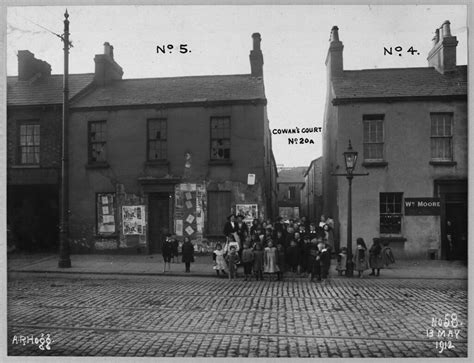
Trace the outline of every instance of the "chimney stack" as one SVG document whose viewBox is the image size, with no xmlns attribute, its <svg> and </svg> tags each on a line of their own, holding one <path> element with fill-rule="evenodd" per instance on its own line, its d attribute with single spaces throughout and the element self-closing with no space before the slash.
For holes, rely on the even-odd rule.
<svg viewBox="0 0 474 363">
<path fill-rule="evenodd" d="M 343 73 L 343 43 L 339 40 L 338 27 L 334 25 L 331 30 L 330 37 L 330 43 L 326 60 L 325 64 L 326 64 L 328 75 L 328 81 L 334 77 L 341 76 Z"/>
<path fill-rule="evenodd" d="M 112 81 L 122 79 L 123 71 L 121 67 L 116 63 L 114 59 L 113 46 L 106 42 L 104 44 L 104 53 L 96 55 L 94 59 L 95 63 L 95 72 L 94 81 L 100 86 L 104 86 L 108 84 Z"/>
<path fill-rule="evenodd" d="M 433 39 L 433 47 L 428 55 L 428 65 L 435 68 L 439 73 L 443 74 L 454 71 L 456 68 L 456 47 L 458 43 L 457 38 L 451 35 L 450 22 L 446 20 L 441 27 L 435 30 L 435 35 Z"/>
<path fill-rule="evenodd" d="M 251 75 L 255 77 L 263 77 L 263 55 L 260 47 L 261 39 L 261 34 L 257 33 L 252 34 L 253 42 L 253 51 L 252 49 L 249 56 L 250 60 L 251 70 Z"/>
<path fill-rule="evenodd" d="M 35 58 L 33 53 L 27 50 L 19 50 L 18 53 L 18 80 L 29 80 L 33 77 L 37 78 L 51 75 L 51 66 L 46 62 Z"/>
</svg>

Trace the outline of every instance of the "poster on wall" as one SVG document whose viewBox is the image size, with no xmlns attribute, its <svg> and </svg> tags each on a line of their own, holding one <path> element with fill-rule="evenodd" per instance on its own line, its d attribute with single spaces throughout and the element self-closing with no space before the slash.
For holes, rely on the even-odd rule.
<svg viewBox="0 0 474 363">
<path fill-rule="evenodd" d="M 241 215 L 244 217 L 243 221 L 247 224 L 249 228 L 251 227 L 253 220 L 258 218 L 258 205 L 256 204 L 238 204 L 236 205 L 235 214 L 237 215 Z"/>
<path fill-rule="evenodd" d="M 145 226 L 146 226 L 145 219 L 145 205 L 140 205 L 138 206 L 122 206 L 122 212 L 123 234 L 126 235 L 140 235 L 144 234 Z"/>
<path fill-rule="evenodd" d="M 98 193 L 97 196 L 97 234 L 106 236 L 116 233 L 115 218 L 115 197 L 114 193 Z"/>
<path fill-rule="evenodd" d="M 256 204 L 237 204 L 236 207 L 236 215 L 242 215 L 244 218 L 244 220 L 250 220 L 257 219 L 258 217 L 258 205 Z"/>
<path fill-rule="evenodd" d="M 204 184 L 184 183 L 175 186 L 175 207 L 174 211 L 175 225 L 175 234 L 178 236 L 187 236 L 193 239 L 197 239 L 201 237 L 204 229 L 204 217 L 206 205 L 206 190 Z"/>
</svg>

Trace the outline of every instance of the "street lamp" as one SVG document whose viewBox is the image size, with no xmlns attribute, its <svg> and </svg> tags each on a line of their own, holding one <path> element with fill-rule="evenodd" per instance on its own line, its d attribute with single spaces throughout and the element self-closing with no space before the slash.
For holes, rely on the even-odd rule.
<svg viewBox="0 0 474 363">
<path fill-rule="evenodd" d="M 62 125 L 61 173 L 61 189 L 60 194 L 61 198 L 60 211 L 59 242 L 59 255 L 58 268 L 71 268 L 70 251 L 68 238 L 69 226 L 69 218 L 68 195 L 69 191 L 68 184 L 68 140 L 69 96 L 68 78 L 69 56 L 69 49 L 72 45 L 69 39 L 69 15 L 66 8 L 64 24 L 64 34 L 60 37 L 64 44 L 64 65 L 63 88 L 63 102 Z"/>
<path fill-rule="evenodd" d="M 337 174 L 331 173 L 331 175 L 336 176 L 344 176 L 347 178 L 349 186 L 348 191 L 348 207 L 347 230 L 347 253 L 346 276 L 349 277 L 353 277 L 354 266 L 352 252 L 352 179 L 356 176 L 363 176 L 370 175 L 367 173 L 359 174 L 353 173 L 357 163 L 358 151 L 353 150 L 350 139 L 349 144 L 347 151 L 343 153 L 345 164 L 346 170 L 346 174 Z"/>
</svg>

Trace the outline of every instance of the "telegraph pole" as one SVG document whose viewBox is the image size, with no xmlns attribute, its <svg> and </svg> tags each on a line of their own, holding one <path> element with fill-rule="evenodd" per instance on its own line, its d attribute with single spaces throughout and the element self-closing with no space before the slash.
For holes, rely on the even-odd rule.
<svg viewBox="0 0 474 363">
<path fill-rule="evenodd" d="M 69 240 L 69 214 L 68 191 L 68 130 L 69 102 L 68 73 L 69 53 L 69 49 L 72 45 L 69 41 L 69 15 L 66 8 L 64 24 L 64 33 L 61 37 L 64 44 L 64 64 L 63 87 L 63 101 L 62 124 L 62 143 L 61 166 L 61 181 L 60 200 L 61 198 L 60 213 L 59 239 L 60 243 L 58 268 L 70 268 L 71 266 Z"/>
</svg>

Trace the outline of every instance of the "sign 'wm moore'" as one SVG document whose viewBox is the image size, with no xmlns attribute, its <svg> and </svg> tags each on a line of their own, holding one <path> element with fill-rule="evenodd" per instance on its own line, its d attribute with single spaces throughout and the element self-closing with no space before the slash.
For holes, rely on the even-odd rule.
<svg viewBox="0 0 474 363">
<path fill-rule="evenodd" d="M 440 215 L 441 205 L 439 198 L 404 198 L 405 216 L 414 215 Z"/>
</svg>

